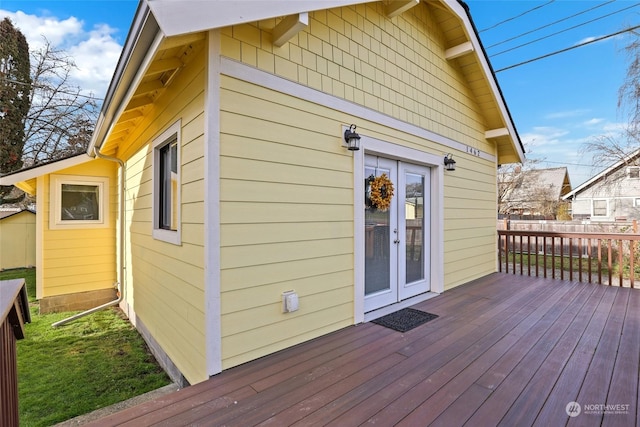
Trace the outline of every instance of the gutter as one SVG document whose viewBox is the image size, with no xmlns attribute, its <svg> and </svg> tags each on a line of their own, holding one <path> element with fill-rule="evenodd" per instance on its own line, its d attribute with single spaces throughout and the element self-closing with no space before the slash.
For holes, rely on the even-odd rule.
<svg viewBox="0 0 640 427">
<path fill-rule="evenodd" d="M 98 157 L 102 159 L 118 163 L 120 167 L 120 182 L 119 186 L 120 198 L 119 219 L 120 223 L 119 262 L 119 280 L 116 284 L 118 291 L 118 298 L 114 300 L 59 321 L 52 324 L 52 327 L 58 327 L 64 325 L 82 317 L 89 315 L 106 308 L 120 304 L 124 300 L 125 290 L 125 222 L 125 175 L 126 167 L 124 162 L 120 159 L 104 155 L 99 152 L 98 148 L 94 148 L 94 154 Z"/>
<path fill-rule="evenodd" d="M 101 154 L 99 150 L 109 134 L 113 125 L 132 96 L 135 87 L 142 77 L 157 47 L 163 39 L 163 35 L 152 13 L 146 0 L 142 0 L 139 4 L 127 39 L 110 84 L 87 151 L 87 155 L 118 163 L 120 167 L 120 181 L 119 185 L 120 195 L 119 219 L 120 223 L 120 253 L 119 280 L 116 284 L 118 291 L 118 299 L 108 302 L 52 324 L 53 327 L 59 327 L 75 320 L 106 308 L 120 304 L 124 300 L 125 292 L 125 186 L 126 167 L 123 160 Z"/>
</svg>

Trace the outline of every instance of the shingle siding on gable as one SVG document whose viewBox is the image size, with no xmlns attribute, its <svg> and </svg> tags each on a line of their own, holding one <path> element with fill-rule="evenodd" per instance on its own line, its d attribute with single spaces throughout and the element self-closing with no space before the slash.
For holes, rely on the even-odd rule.
<svg viewBox="0 0 640 427">
<path fill-rule="evenodd" d="M 357 103 L 395 118 L 429 130 L 493 154 L 497 148 L 484 139 L 484 125 L 480 110 L 463 77 L 456 68 L 455 63 L 444 59 L 444 38 L 430 14 L 428 6 L 421 4 L 393 19 L 385 18 L 383 1 L 309 13 L 309 26 L 279 48 L 271 45 L 271 30 L 276 24 L 276 20 L 267 20 L 257 23 L 234 26 L 222 30 L 222 54 L 228 57 L 340 98 Z"/>
</svg>

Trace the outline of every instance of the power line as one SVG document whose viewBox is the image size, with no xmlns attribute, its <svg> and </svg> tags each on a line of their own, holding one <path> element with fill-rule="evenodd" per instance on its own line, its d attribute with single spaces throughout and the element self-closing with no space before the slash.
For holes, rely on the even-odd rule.
<svg viewBox="0 0 640 427">
<path fill-rule="evenodd" d="M 562 53 L 597 42 L 603 40 L 628 32 L 638 29 L 640 25 L 632 27 L 611 34 L 593 39 L 561 50 L 553 52 L 525 61 L 506 67 L 499 69 L 494 72 L 497 73 L 514 68 L 533 62 L 552 56 Z"/>
<path fill-rule="evenodd" d="M 500 45 L 517 39 L 533 33 L 543 29 L 557 24 L 591 11 L 616 1 L 617 0 L 610 0 L 608 1 L 597 5 L 588 9 L 579 12 L 569 16 L 534 29 L 520 34 L 516 36 L 509 38 L 486 47 L 487 50 Z"/>
<path fill-rule="evenodd" d="M 640 6 L 640 3 L 636 3 L 624 8 L 614 12 L 599 17 L 571 27 L 565 29 L 548 35 L 531 41 L 490 55 L 492 57 L 494 57 L 517 49 L 540 41 L 551 37 L 594 22 L 600 20 L 618 13 L 622 12 L 631 8 Z"/>
<path fill-rule="evenodd" d="M 507 19 L 497 23 L 490 27 L 483 29 L 479 31 L 481 33 L 495 28 L 503 24 L 511 21 L 521 17 L 529 13 L 546 6 L 554 2 L 556 0 L 551 0 L 546 3 L 542 5 L 537 6 L 531 9 L 527 10 L 516 16 Z"/>
</svg>

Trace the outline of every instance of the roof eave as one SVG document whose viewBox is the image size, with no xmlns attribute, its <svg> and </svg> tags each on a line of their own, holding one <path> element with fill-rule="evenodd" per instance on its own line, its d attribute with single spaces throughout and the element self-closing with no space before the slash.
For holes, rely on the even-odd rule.
<svg viewBox="0 0 640 427">
<path fill-rule="evenodd" d="M 117 118 L 117 113 L 122 110 L 123 105 L 127 100 L 127 95 L 130 91 L 131 84 L 139 73 L 140 69 L 153 45 L 161 32 L 160 28 L 149 7 L 147 1 L 141 0 L 136 11 L 133 22 L 104 100 L 87 152 L 88 156 L 94 156 L 94 148 L 100 148 L 106 139 L 112 125 Z"/>
<path fill-rule="evenodd" d="M 455 0 L 454 2 L 444 1 L 455 9 L 457 14 L 465 23 L 465 27 L 473 33 L 473 38 L 470 33 L 468 38 L 472 41 L 475 51 L 480 53 L 477 56 L 483 69 L 489 78 L 489 84 L 496 97 L 496 101 L 502 114 L 511 139 L 511 142 L 520 162 L 525 162 L 525 149 L 516 128 L 510 111 L 498 82 L 496 74 L 488 58 L 488 55 L 482 43 L 477 29 L 471 15 L 468 5 L 462 0 Z"/>
</svg>

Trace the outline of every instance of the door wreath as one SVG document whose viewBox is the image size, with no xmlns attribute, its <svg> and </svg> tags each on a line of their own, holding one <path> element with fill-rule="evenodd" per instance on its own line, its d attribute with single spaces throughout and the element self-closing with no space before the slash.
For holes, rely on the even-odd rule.
<svg viewBox="0 0 640 427">
<path fill-rule="evenodd" d="M 386 174 L 384 173 L 377 177 L 372 175 L 367 179 L 369 186 L 369 193 L 368 198 L 371 206 L 384 212 L 388 210 L 394 193 L 394 188 L 393 184 Z"/>
</svg>

